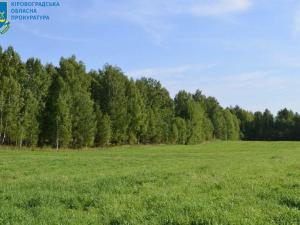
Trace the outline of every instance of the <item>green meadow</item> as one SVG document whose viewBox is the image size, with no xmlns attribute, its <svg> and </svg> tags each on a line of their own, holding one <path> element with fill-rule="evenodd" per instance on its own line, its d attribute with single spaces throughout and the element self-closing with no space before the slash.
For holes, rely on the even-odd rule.
<svg viewBox="0 0 300 225">
<path fill-rule="evenodd" d="M 70 150 L 56 152 L 52 150 L 36 151 L 6 149 L 0 150 L 0 224 L 37 225 L 66 224 L 140 225 L 144 224 L 153 225 L 157 224 L 166 225 L 228 225 L 259 224 L 263 225 L 272 224 L 300 224 L 300 143 L 294 142 L 215 142 L 192 146 L 138 146 L 76 151 Z"/>
</svg>

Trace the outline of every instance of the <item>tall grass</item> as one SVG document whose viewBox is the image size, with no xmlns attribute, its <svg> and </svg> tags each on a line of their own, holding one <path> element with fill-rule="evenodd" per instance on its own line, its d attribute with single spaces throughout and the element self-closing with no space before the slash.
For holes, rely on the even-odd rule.
<svg viewBox="0 0 300 225">
<path fill-rule="evenodd" d="M 217 142 L 194 146 L 146 146 L 124 147 L 101 150 L 87 151 L 66 151 L 56 152 L 50 151 L 0 150 L 0 224 L 43 224 L 47 225 L 56 224 L 100 224 L 115 225 L 126 224 L 196 225 L 233 224 L 237 225 L 246 224 L 300 224 L 300 143 L 286 142 Z"/>
</svg>

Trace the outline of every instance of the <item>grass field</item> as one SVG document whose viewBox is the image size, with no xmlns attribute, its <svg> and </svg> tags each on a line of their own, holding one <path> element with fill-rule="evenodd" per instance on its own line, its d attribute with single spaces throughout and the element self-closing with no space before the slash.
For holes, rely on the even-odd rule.
<svg viewBox="0 0 300 225">
<path fill-rule="evenodd" d="M 45 224 L 100 224 L 115 225 L 128 224 L 197 225 L 220 224 L 224 225 L 231 224 L 241 225 L 246 224 L 300 224 L 300 143 L 284 142 L 273 143 L 255 142 L 218 142 L 194 146 L 164 146 L 122 147 L 104 150 L 85 151 L 43 152 L 0 150 L 0 224 L 30 224 L 34 225 Z"/>
</svg>

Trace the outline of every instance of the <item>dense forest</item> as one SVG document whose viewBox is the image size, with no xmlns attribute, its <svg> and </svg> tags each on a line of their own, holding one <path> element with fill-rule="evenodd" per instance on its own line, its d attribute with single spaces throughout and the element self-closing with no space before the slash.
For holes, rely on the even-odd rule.
<svg viewBox="0 0 300 225">
<path fill-rule="evenodd" d="M 129 79 L 120 68 L 109 65 L 105 65 L 101 70 L 87 72 L 83 63 L 74 57 L 61 58 L 58 68 L 51 64 L 43 65 L 40 60 L 33 58 L 23 62 L 13 48 L 9 46 L 6 50 L 0 49 L 0 144 L 4 145 L 29 146 L 51 146 L 55 148 L 69 147 L 74 148 L 130 144 L 195 144 L 211 140 L 300 140 L 300 115 L 286 109 L 281 110 L 277 116 L 273 116 L 270 111 L 252 113 L 238 107 L 223 108 L 214 97 L 208 97 L 198 90 L 194 93 L 180 91 L 173 100 L 166 89 L 156 80 L 149 78 L 142 78 L 137 80 Z"/>
</svg>

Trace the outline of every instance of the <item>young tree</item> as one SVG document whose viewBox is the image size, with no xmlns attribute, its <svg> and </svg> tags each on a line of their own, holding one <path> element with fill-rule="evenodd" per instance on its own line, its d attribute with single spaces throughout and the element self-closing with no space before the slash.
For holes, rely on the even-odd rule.
<svg viewBox="0 0 300 225">
<path fill-rule="evenodd" d="M 82 91 L 84 92 L 78 91 L 75 93 L 73 93 L 73 102 L 71 116 L 72 114 L 72 130 L 73 146 L 76 147 L 85 147 L 92 146 L 94 142 L 95 130 L 96 130 L 95 115 L 93 109 L 93 103 L 88 92 Z"/>
<path fill-rule="evenodd" d="M 21 100 L 21 88 L 17 81 L 13 77 L 9 76 L 4 76 L 0 78 L 0 143 L 2 144 L 17 143 L 18 139 L 18 124 L 19 116 L 21 105 L 20 106 Z"/>
<path fill-rule="evenodd" d="M 53 81 L 49 91 L 49 94 L 46 106 L 46 111 L 44 119 L 45 123 L 43 137 L 44 138 L 43 143 L 49 143 L 58 150 L 58 149 L 62 147 L 66 147 L 70 146 L 72 139 L 72 121 L 70 109 L 70 104 L 71 98 L 69 90 L 67 85 L 62 78 L 56 72 L 53 77 Z"/>
<path fill-rule="evenodd" d="M 204 136 L 205 140 L 209 140 L 213 139 L 213 133 L 214 129 L 213 124 L 209 115 L 207 100 L 207 98 L 205 95 L 204 96 L 200 90 L 196 90 L 196 91 L 193 95 L 193 100 L 200 104 L 205 113 L 203 117 L 203 124 Z"/>
<path fill-rule="evenodd" d="M 300 139 L 300 115 L 297 113 L 295 113 L 294 118 L 294 126 L 292 132 L 292 140 L 299 141 Z"/>
<path fill-rule="evenodd" d="M 113 144 L 122 144 L 127 143 L 128 139 L 128 134 L 127 134 L 129 123 L 127 112 L 127 103 L 126 88 L 128 81 L 127 77 L 123 73 L 119 68 L 113 67 L 107 64 L 101 72 L 100 70 L 100 77 L 101 81 L 100 92 L 101 100 L 100 100 L 102 112 L 109 115 L 111 121 L 112 133 L 112 140 L 111 140 Z"/>
<path fill-rule="evenodd" d="M 176 144 L 178 140 L 179 136 L 179 132 L 177 126 L 175 122 L 173 122 L 172 127 L 170 132 L 169 143 L 174 144 Z"/>
<path fill-rule="evenodd" d="M 222 109 L 220 108 L 216 108 L 216 109 L 213 113 L 212 117 L 212 121 L 214 129 L 214 138 L 222 140 L 227 140 L 227 132 L 226 121 L 224 117 L 224 113 Z"/>
<path fill-rule="evenodd" d="M 55 130 L 54 131 L 53 133 L 54 135 L 52 143 L 55 144 L 57 150 L 61 147 L 67 147 L 70 145 L 72 138 L 72 126 L 70 109 L 68 105 L 67 98 L 64 93 L 59 93 L 59 95 L 55 103 L 55 111 L 53 115 L 54 122 L 53 126 Z"/>
<path fill-rule="evenodd" d="M 48 69 L 48 71 L 52 69 L 50 65 L 46 65 L 46 70 L 39 59 L 29 58 L 26 62 L 25 66 L 26 64 L 27 80 L 23 82 L 25 83 L 22 85 L 27 89 L 28 89 L 32 92 L 33 96 L 37 101 L 38 103 L 38 107 L 40 112 L 44 110 L 46 101 L 46 98 L 48 94 L 49 88 L 51 84 L 51 73 L 47 72 Z"/>
<path fill-rule="evenodd" d="M 1 55 L 0 62 L 0 76 L 4 76 L 13 78 L 14 80 L 20 84 L 23 84 L 24 80 L 25 78 L 26 80 L 26 73 L 24 73 L 25 67 L 21 60 L 20 56 L 16 53 L 12 47 L 8 47 Z"/>
<path fill-rule="evenodd" d="M 180 117 L 184 119 L 188 119 L 189 115 L 188 108 L 188 103 L 192 100 L 192 96 L 191 94 L 186 92 L 187 91 L 180 91 L 175 97 L 174 101 L 175 107 L 175 112 L 176 116 Z"/>
<path fill-rule="evenodd" d="M 170 136 L 170 132 L 172 127 L 172 123 L 174 116 L 174 108 L 173 101 L 170 96 L 167 90 L 161 86 L 160 82 L 153 79 L 141 78 L 143 79 L 137 80 L 136 84 L 141 93 L 146 107 L 147 117 L 147 128 L 142 130 L 147 131 L 143 135 L 143 143 L 167 143 Z"/>
<path fill-rule="evenodd" d="M 110 144 L 111 136 L 111 122 L 109 116 L 106 114 L 103 115 L 99 107 L 96 108 L 97 127 L 95 139 L 95 145 L 98 146 L 107 146 Z"/>
<path fill-rule="evenodd" d="M 67 103 L 69 107 L 71 116 L 72 126 L 72 146 L 77 148 L 83 147 L 92 146 L 94 141 L 95 131 L 95 125 L 94 104 L 91 98 L 90 88 L 91 82 L 91 78 L 87 75 L 85 71 L 85 67 L 82 62 L 77 62 L 75 56 L 67 59 L 62 58 L 60 62 L 60 67 L 58 71 L 59 76 L 62 77 L 67 87 L 70 94 L 70 101 Z"/>
<path fill-rule="evenodd" d="M 18 124 L 18 143 L 20 147 L 22 147 L 24 141 L 27 146 L 36 146 L 38 142 L 39 131 L 39 124 L 38 117 L 40 112 L 39 109 L 39 104 L 33 94 L 30 90 L 26 89 L 27 90 L 23 90 L 22 97 L 21 107 L 19 115 Z"/>
<path fill-rule="evenodd" d="M 262 130 L 263 128 L 262 137 L 261 136 L 260 140 L 270 141 L 274 139 L 275 131 L 275 124 L 274 117 L 271 112 L 267 109 L 266 109 L 263 114 L 262 119 Z"/>
<path fill-rule="evenodd" d="M 188 134 L 187 125 L 186 121 L 182 118 L 180 117 L 176 117 L 175 120 L 175 124 L 177 128 L 178 132 L 178 136 L 177 141 L 178 144 L 187 144 L 187 136 Z"/>
<path fill-rule="evenodd" d="M 278 112 L 275 123 L 277 140 L 291 140 L 293 135 L 292 132 L 295 125 L 294 114 L 292 111 L 285 108 L 285 109 L 282 110 Z"/>
<path fill-rule="evenodd" d="M 190 144 L 197 144 L 202 142 L 205 140 L 204 123 L 205 113 L 200 103 L 195 102 L 194 100 L 190 100 L 188 103 L 188 122 L 187 120 L 188 128 L 189 131 L 188 136 L 187 143 Z"/>
<path fill-rule="evenodd" d="M 233 114 L 231 113 L 229 109 L 225 109 L 227 110 L 224 110 L 224 115 L 226 131 L 225 136 L 225 140 L 239 140 L 239 135 L 240 130 L 239 129 L 239 125 L 237 117 Z"/>
<path fill-rule="evenodd" d="M 136 144 L 140 143 L 141 139 L 141 136 L 144 131 L 144 124 L 146 120 L 145 111 L 145 107 L 144 102 L 140 93 L 133 80 L 130 80 L 130 82 L 128 82 L 127 89 L 127 113 L 129 122 L 128 127 L 128 140 L 129 144 Z"/>
<path fill-rule="evenodd" d="M 230 108 L 230 111 L 234 114 L 235 114 L 239 121 L 240 133 L 240 139 L 245 140 L 249 140 L 251 139 L 252 125 L 254 118 L 254 116 L 252 112 L 247 111 L 243 109 L 238 106 L 233 107 L 235 108 Z"/>
<path fill-rule="evenodd" d="M 59 76 L 57 70 L 52 64 L 48 64 L 45 68 L 47 75 L 50 79 L 50 85 L 49 87 L 43 103 L 44 106 L 40 112 L 39 119 L 40 132 L 39 137 L 39 146 L 42 147 L 45 145 L 53 145 L 52 139 L 53 135 L 53 129 L 51 129 L 53 126 L 53 120 L 54 122 L 53 116 L 55 112 L 55 108 L 54 106 L 57 101 L 61 88 L 62 87 L 58 84 L 63 81 L 61 77 L 59 83 Z"/>
</svg>

